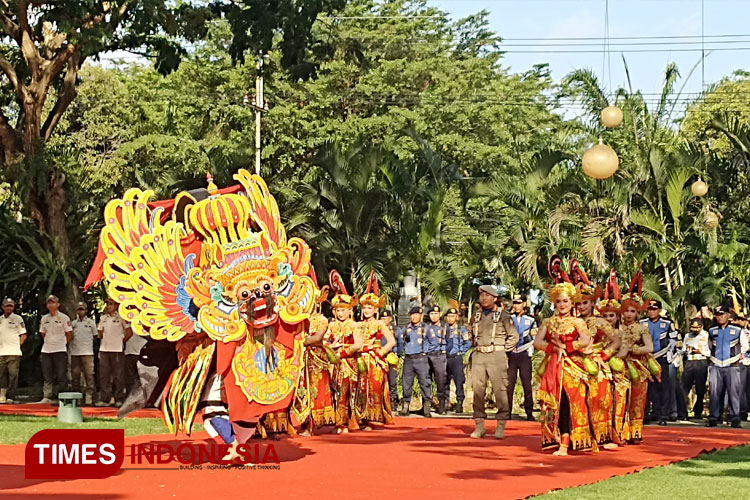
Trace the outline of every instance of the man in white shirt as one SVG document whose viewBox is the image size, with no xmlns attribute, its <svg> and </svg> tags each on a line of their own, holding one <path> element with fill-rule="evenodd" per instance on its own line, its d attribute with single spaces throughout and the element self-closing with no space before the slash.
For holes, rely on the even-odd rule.
<svg viewBox="0 0 750 500">
<path fill-rule="evenodd" d="M 40 334 L 44 340 L 40 357 L 44 380 L 43 392 L 44 396 L 40 403 L 51 403 L 52 399 L 56 399 L 60 390 L 67 390 L 68 383 L 67 376 L 67 344 L 72 340 L 72 327 L 70 319 L 67 315 L 59 311 L 59 299 L 51 294 L 47 299 L 46 305 L 49 313 L 43 316 L 40 323 Z"/>
<path fill-rule="evenodd" d="M 2 303 L 2 314 L 0 318 L 0 403 L 12 403 L 15 396 L 19 369 L 22 352 L 21 347 L 27 337 L 24 323 L 22 318 L 14 312 L 15 302 L 10 298 L 5 298 Z"/>
<path fill-rule="evenodd" d="M 684 336 L 683 349 L 686 355 L 681 381 L 682 389 L 686 402 L 693 386 L 695 386 L 696 399 L 693 407 L 694 419 L 703 420 L 704 401 L 707 385 L 710 350 L 708 333 L 703 327 L 703 320 L 697 317 L 690 320 L 690 331 Z"/>
<path fill-rule="evenodd" d="M 83 302 L 79 302 L 76 311 L 77 317 L 72 322 L 73 338 L 69 345 L 69 349 L 71 365 L 72 391 L 80 392 L 81 384 L 82 373 L 85 381 L 85 405 L 92 405 L 95 390 L 94 361 L 94 337 L 98 336 L 97 328 L 93 319 L 87 317 L 87 305 Z"/>
<path fill-rule="evenodd" d="M 100 320 L 98 328 L 99 336 L 101 340 L 99 352 L 99 376 L 100 400 L 95 406 L 121 406 L 125 396 L 123 379 L 124 375 L 124 355 L 123 351 L 124 345 L 132 335 L 131 327 L 118 313 L 118 305 L 114 300 L 107 298 L 105 312 Z"/>
</svg>

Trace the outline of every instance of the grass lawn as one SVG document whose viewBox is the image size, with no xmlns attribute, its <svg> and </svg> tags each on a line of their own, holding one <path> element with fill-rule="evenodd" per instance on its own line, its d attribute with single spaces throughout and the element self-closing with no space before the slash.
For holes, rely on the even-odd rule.
<svg viewBox="0 0 750 500">
<path fill-rule="evenodd" d="M 652 468 L 633 474 L 607 479 L 594 484 L 557 491 L 532 498 L 550 500 L 577 500 L 615 498 L 646 500 L 652 499 L 665 500 L 684 500 L 688 498 L 726 498 L 737 499 L 750 498 L 750 445 L 745 445 L 711 453 L 703 454 L 693 459 L 670 465 Z"/>
<path fill-rule="evenodd" d="M 0 415 L 0 444 L 11 444 L 26 443 L 32 435 L 41 430 L 51 428 L 69 428 L 84 429 L 88 428 L 125 429 L 125 436 L 131 436 L 149 434 L 165 434 L 169 431 L 160 418 L 130 418 L 119 420 L 112 418 L 85 418 L 85 422 L 78 424 L 68 424 L 59 422 L 55 417 L 44 417 L 17 415 Z M 194 431 L 202 431 L 202 425 L 194 425 Z"/>
</svg>

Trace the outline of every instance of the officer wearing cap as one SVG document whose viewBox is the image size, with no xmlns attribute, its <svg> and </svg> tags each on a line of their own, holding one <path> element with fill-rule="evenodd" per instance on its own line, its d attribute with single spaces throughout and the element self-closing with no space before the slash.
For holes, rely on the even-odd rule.
<svg viewBox="0 0 750 500">
<path fill-rule="evenodd" d="M 446 331 L 445 326 L 441 322 L 441 311 L 439 306 L 435 305 L 430 307 L 428 315 L 429 321 L 426 327 L 426 352 L 432 375 L 434 376 L 439 403 L 438 410 L 438 414 L 443 415 L 447 413 L 447 402 L 449 395 L 447 375 L 446 340 Z"/>
<path fill-rule="evenodd" d="M 669 369 L 672 362 L 678 337 L 674 324 L 671 320 L 661 317 L 662 303 L 657 300 L 651 300 L 647 310 L 648 317 L 641 320 L 640 323 L 648 328 L 653 341 L 654 349 L 653 355 L 662 368 L 661 381 L 654 381 L 648 384 L 648 402 L 653 405 L 653 417 L 658 420 L 659 425 L 665 425 L 670 416 L 670 403 L 675 391 L 673 383 L 674 371 Z"/>
<path fill-rule="evenodd" d="M 43 316 L 40 323 L 40 333 L 43 339 L 43 344 L 40 357 L 44 380 L 43 391 L 43 398 L 39 403 L 51 403 L 52 399 L 56 399 L 60 390 L 67 390 L 68 385 L 67 374 L 67 345 L 72 339 L 72 327 L 70 318 L 65 314 L 59 311 L 59 298 L 51 294 L 47 299 L 46 304 L 49 313 Z"/>
<path fill-rule="evenodd" d="M 520 376 L 524 394 L 524 408 L 527 420 L 533 421 L 532 365 L 533 341 L 538 328 L 535 318 L 526 314 L 526 298 L 520 295 L 514 295 L 512 303 L 512 319 L 519 336 L 519 340 L 513 351 L 508 354 L 508 397 L 511 414 L 513 409 L 513 402 L 517 376 Z"/>
<path fill-rule="evenodd" d="M 711 353 L 711 365 L 709 371 L 710 397 L 710 406 L 708 426 L 712 427 L 717 425 L 724 407 L 725 393 L 728 397 L 730 419 L 732 427 L 740 428 L 741 370 L 740 360 L 743 352 L 747 351 L 746 339 L 743 341 L 742 330 L 738 327 L 730 324 L 730 311 L 728 305 L 722 305 L 715 308 L 714 317 L 717 324 L 709 330 L 709 345 Z"/>
<path fill-rule="evenodd" d="M 486 394 L 487 384 L 491 383 L 496 401 L 498 422 L 495 434 L 496 438 L 503 439 L 506 422 L 510 417 L 507 388 L 508 376 L 507 352 L 511 351 L 518 343 L 519 335 L 508 312 L 497 304 L 498 291 L 493 285 L 481 285 L 479 289 L 479 306 L 472 320 L 472 335 L 475 348 L 471 361 L 471 368 L 473 399 L 473 416 L 477 425 L 470 437 L 479 439 L 486 434 L 485 427 L 486 412 L 484 395 Z"/>
<path fill-rule="evenodd" d="M 27 337 L 24 322 L 20 315 L 14 314 L 15 302 L 10 298 L 5 298 L 2 303 L 2 315 L 0 315 L 0 403 L 12 403 L 16 390 L 20 361 L 22 354 L 21 347 Z"/>
<path fill-rule="evenodd" d="M 95 388 L 94 353 L 94 338 L 99 338 L 95 321 L 87 316 L 87 305 L 83 302 L 79 302 L 76 309 L 76 318 L 71 323 L 73 331 L 73 337 L 69 345 L 72 383 L 71 387 L 74 392 L 79 392 L 81 387 L 81 374 L 85 381 L 85 405 L 92 405 Z"/>
<path fill-rule="evenodd" d="M 398 407 L 398 388 L 397 384 L 399 364 L 393 364 L 389 363 L 389 368 L 387 373 L 389 388 L 389 395 L 391 402 L 391 406 L 395 411 Z M 393 319 L 394 321 L 393 314 L 388 310 L 383 310 L 380 315 L 380 318 L 383 324 L 392 331 L 394 330 Z M 384 335 L 381 341 L 381 345 L 387 345 L 387 340 Z M 398 355 L 398 344 L 393 350 L 394 353 Z"/>
<path fill-rule="evenodd" d="M 445 328 L 447 367 L 448 381 L 446 385 L 446 392 L 450 393 L 450 383 L 452 380 L 455 385 L 457 403 L 456 404 L 455 411 L 459 413 L 463 412 L 463 404 L 465 397 L 464 386 L 465 382 L 465 378 L 463 358 L 471 347 L 471 336 L 465 326 L 458 324 L 459 312 L 456 308 L 451 307 L 446 312 L 445 319 L 446 323 Z"/>
<path fill-rule="evenodd" d="M 696 400 L 693 406 L 694 418 L 701 419 L 704 407 L 704 398 L 707 385 L 709 358 L 711 354 L 708 334 L 703 327 L 703 322 L 701 318 L 693 318 L 690 322 L 690 329 L 684 339 L 684 348 L 686 358 L 681 383 L 682 389 L 686 402 L 693 386 L 695 386 Z"/>
<path fill-rule="evenodd" d="M 397 351 L 404 359 L 403 363 L 402 382 L 403 399 L 400 414 L 404 416 L 408 415 L 412 393 L 414 378 L 417 377 L 423 400 L 423 415 L 431 418 L 431 380 L 429 374 L 429 364 L 426 351 L 426 326 L 422 323 L 423 315 L 423 307 L 412 307 L 409 312 L 410 318 L 410 323 L 404 327 L 399 328 L 396 335 L 397 341 Z"/>
</svg>

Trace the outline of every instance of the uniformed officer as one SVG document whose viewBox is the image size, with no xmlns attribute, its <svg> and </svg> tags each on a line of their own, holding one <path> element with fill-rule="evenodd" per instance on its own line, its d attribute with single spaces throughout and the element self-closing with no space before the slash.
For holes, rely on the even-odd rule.
<svg viewBox="0 0 750 500">
<path fill-rule="evenodd" d="M 429 309 L 429 323 L 426 327 L 426 350 L 432 376 L 434 376 L 439 403 L 438 410 L 438 414 L 443 415 L 447 413 L 447 401 L 449 397 L 449 388 L 447 376 L 446 337 L 446 329 L 441 320 L 441 311 L 439 306 L 435 305 Z"/>
<path fill-rule="evenodd" d="M 666 425 L 670 415 L 670 402 L 674 392 L 673 369 L 670 370 L 677 340 L 677 333 L 674 324 L 671 320 L 661 317 L 662 302 L 652 299 L 647 310 L 648 317 L 641 320 L 640 323 L 648 327 L 654 346 L 654 357 L 660 365 L 662 370 L 660 382 L 656 381 L 649 383 L 648 390 L 648 400 L 653 406 L 653 418 L 658 420 L 659 425 Z"/>
<path fill-rule="evenodd" d="M 67 351 L 67 345 L 72 339 L 72 326 L 70 318 L 65 314 L 59 311 L 59 298 L 51 294 L 47 299 L 46 305 L 49 312 L 42 317 L 40 324 L 40 333 L 43 339 L 43 344 L 40 357 L 44 380 L 43 391 L 43 398 L 39 403 L 51 403 L 52 399 L 56 399 L 59 392 L 67 390 L 68 386 L 67 373 L 68 356 Z"/>
<path fill-rule="evenodd" d="M 420 307 L 412 307 L 410 311 L 410 323 L 404 327 L 399 328 L 397 335 L 397 350 L 404 359 L 403 363 L 402 382 L 403 399 L 400 414 L 404 416 L 408 415 L 412 392 L 414 378 L 417 377 L 422 395 L 424 416 L 431 417 L 431 380 L 429 374 L 429 364 L 426 352 L 426 329 L 422 321 L 424 310 Z"/>
<path fill-rule="evenodd" d="M 684 340 L 683 349 L 687 355 L 682 376 L 682 390 L 686 401 L 691 389 L 695 385 L 696 400 L 693 406 L 694 418 L 702 419 L 704 404 L 704 398 L 707 386 L 708 368 L 710 353 L 708 333 L 703 328 L 703 322 L 701 318 L 693 318 L 690 322 L 690 329 Z"/>
<path fill-rule="evenodd" d="M 495 437 L 503 440 L 506 422 L 510 417 L 510 410 L 508 402 L 508 365 L 507 352 L 511 351 L 518 343 L 519 337 L 509 313 L 495 303 L 499 293 L 493 285 L 480 285 L 479 290 L 479 306 L 472 320 L 472 335 L 475 348 L 471 361 L 471 368 L 473 399 L 473 416 L 477 425 L 470 437 L 479 439 L 486 434 L 485 427 L 486 411 L 484 397 L 488 382 L 492 384 L 497 410 L 497 425 Z"/>
<path fill-rule="evenodd" d="M 459 413 L 463 412 L 463 404 L 465 397 L 464 389 L 465 379 L 463 357 L 471 347 L 471 336 L 466 327 L 458 324 L 459 316 L 457 308 L 448 308 L 445 318 L 446 322 L 445 328 L 447 367 L 447 371 L 448 381 L 446 385 L 446 392 L 450 393 L 450 384 L 451 380 L 455 384 L 457 401 L 455 411 Z"/>
<path fill-rule="evenodd" d="M 398 389 L 397 385 L 398 373 L 399 368 L 397 364 L 395 365 L 389 363 L 389 369 L 387 374 L 389 386 L 389 396 L 391 401 L 391 405 L 394 410 L 398 408 Z M 383 310 L 380 316 L 383 323 L 393 331 L 393 314 L 388 310 Z M 381 340 L 381 345 L 387 345 L 387 340 L 385 336 Z M 399 355 L 398 345 L 392 350 L 395 354 Z"/>
<path fill-rule="evenodd" d="M 20 362 L 22 354 L 21 347 L 26 339 L 26 330 L 23 319 L 19 315 L 14 314 L 15 302 L 10 298 L 5 298 L 2 303 L 2 315 L 0 315 L 0 403 L 12 403 L 16 391 Z"/>
<path fill-rule="evenodd" d="M 535 318 L 526 314 L 526 299 L 520 295 L 515 295 L 512 302 L 512 319 L 519 336 L 519 340 L 513 351 L 508 354 L 508 397 L 511 415 L 513 410 L 514 395 L 517 376 L 520 376 L 524 397 L 524 408 L 527 420 L 531 421 L 535 420 L 533 414 L 532 369 L 533 341 L 538 327 Z"/>
<path fill-rule="evenodd" d="M 92 405 L 95 389 L 94 350 L 94 338 L 99 336 L 96 325 L 93 319 L 87 317 L 87 305 L 83 302 L 79 302 L 76 311 L 77 317 L 71 323 L 73 331 L 73 337 L 69 345 L 72 383 L 71 387 L 74 392 L 79 392 L 81 388 L 81 374 L 85 381 L 85 405 Z"/>
<path fill-rule="evenodd" d="M 730 311 L 728 306 L 722 305 L 715 308 L 714 315 L 717 325 L 709 330 L 709 344 L 711 352 L 711 365 L 709 369 L 710 399 L 710 408 L 708 426 L 713 427 L 717 425 L 724 407 L 725 394 L 728 395 L 728 401 L 731 425 L 736 428 L 740 428 L 741 369 L 740 360 L 743 352 L 747 351 L 748 347 L 743 339 L 741 328 L 730 324 Z"/>
</svg>

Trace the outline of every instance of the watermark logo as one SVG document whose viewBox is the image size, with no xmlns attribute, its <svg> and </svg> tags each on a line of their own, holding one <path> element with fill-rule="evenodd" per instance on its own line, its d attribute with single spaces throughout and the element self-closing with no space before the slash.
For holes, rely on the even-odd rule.
<svg viewBox="0 0 750 500">
<path fill-rule="evenodd" d="M 113 475 L 120 469 L 138 469 L 145 465 L 158 470 L 179 470 L 202 469 L 204 463 L 209 468 L 228 468 L 242 466 L 249 470 L 264 469 L 280 469 L 280 461 L 273 443 L 239 444 L 230 455 L 230 445 L 201 442 L 187 441 L 176 443 L 162 443 L 158 442 L 131 444 L 126 448 L 124 442 L 124 429 L 48 429 L 35 433 L 25 447 L 25 478 L 30 479 L 102 479 Z M 162 465 L 171 465 L 172 467 L 158 467 Z"/>
<path fill-rule="evenodd" d="M 34 434 L 27 444 L 25 450 L 25 479 L 95 479 L 108 477 L 116 473 L 122 465 L 124 458 L 124 429 L 46 429 Z"/>
</svg>

